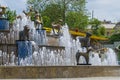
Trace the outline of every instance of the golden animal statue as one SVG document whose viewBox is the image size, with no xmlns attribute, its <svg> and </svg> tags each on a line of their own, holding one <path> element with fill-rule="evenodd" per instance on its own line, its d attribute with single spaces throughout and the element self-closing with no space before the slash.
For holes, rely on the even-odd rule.
<svg viewBox="0 0 120 80">
<path fill-rule="evenodd" d="M 24 9 L 23 12 L 29 19 L 31 17 L 33 10 L 33 9 L 30 5 L 29 10 L 27 13 Z"/>
<path fill-rule="evenodd" d="M 34 15 L 35 21 L 34 19 L 35 27 L 36 29 L 40 29 L 40 25 L 42 29 L 42 23 L 43 25 L 41 16 L 38 11 L 35 11 L 35 17 Z"/>
<path fill-rule="evenodd" d="M 37 11 L 35 14 L 35 19 L 36 23 L 41 24 L 42 24 L 41 18 L 39 17 L 41 17 L 39 13 Z"/>
<path fill-rule="evenodd" d="M 55 35 L 55 29 L 58 30 L 57 33 L 57 35 L 60 35 L 61 34 L 60 30 L 62 27 L 63 20 L 61 19 L 60 18 L 56 24 L 56 22 L 52 22 L 52 25 L 51 23 L 53 32 Z"/>
<path fill-rule="evenodd" d="M 4 13 L 5 15 L 6 9 L 8 7 L 2 6 L 0 6 L 1 11 L 0 12 L 0 18 L 3 17 Z"/>
</svg>

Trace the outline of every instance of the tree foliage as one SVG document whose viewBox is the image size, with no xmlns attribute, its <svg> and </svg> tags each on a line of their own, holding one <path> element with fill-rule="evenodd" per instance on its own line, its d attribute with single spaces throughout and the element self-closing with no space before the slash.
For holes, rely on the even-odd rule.
<svg viewBox="0 0 120 80">
<path fill-rule="evenodd" d="M 16 11 L 13 11 L 8 8 L 6 11 L 6 14 L 5 15 L 8 20 L 9 20 L 10 24 L 12 24 L 16 18 L 16 14 L 17 16 Z"/>
<path fill-rule="evenodd" d="M 104 26 L 100 26 L 99 28 L 99 32 L 101 36 L 105 36 L 105 34 L 106 30 Z"/>
<path fill-rule="evenodd" d="M 61 6 L 56 4 L 50 4 L 52 5 L 47 5 L 46 8 L 42 13 L 43 17 L 45 16 L 49 18 L 49 22 L 48 23 L 44 22 L 45 27 L 47 25 L 48 26 L 52 25 L 49 23 L 51 23 L 58 20 L 58 19 L 62 19 L 62 15 Z"/>
<path fill-rule="evenodd" d="M 70 28 L 77 28 L 81 30 L 85 30 L 88 24 L 88 16 L 82 14 L 78 12 L 69 12 L 68 14 L 67 12 L 66 21 L 69 26 L 70 24 Z"/>
<path fill-rule="evenodd" d="M 49 27 L 47 26 L 51 25 L 50 20 L 50 18 L 46 16 L 41 17 L 43 18 L 43 20 L 44 26 Z"/>
<path fill-rule="evenodd" d="M 91 25 L 92 33 L 95 35 L 100 35 L 99 28 L 101 25 L 101 21 L 97 20 L 99 19 L 94 18 L 90 20 L 89 24 Z"/>
<path fill-rule="evenodd" d="M 57 20 L 58 19 L 62 19 L 64 22 L 65 24 L 66 22 L 70 25 L 68 26 L 74 27 L 78 27 L 80 29 L 84 29 L 88 23 L 88 19 L 87 12 L 85 8 L 86 0 L 28 0 L 27 2 L 28 6 L 33 6 L 34 9 L 39 11 L 44 18 L 44 16 L 48 17 L 45 19 L 50 19 L 46 21 L 50 21 L 48 23 L 44 22 L 45 27 L 46 26 L 50 26 L 50 23 Z M 47 20 L 42 20 L 45 21 Z"/>
<path fill-rule="evenodd" d="M 120 33 L 116 33 L 118 34 L 114 34 L 110 37 L 109 41 L 110 39 L 110 43 L 114 43 L 116 41 L 120 41 Z"/>
</svg>

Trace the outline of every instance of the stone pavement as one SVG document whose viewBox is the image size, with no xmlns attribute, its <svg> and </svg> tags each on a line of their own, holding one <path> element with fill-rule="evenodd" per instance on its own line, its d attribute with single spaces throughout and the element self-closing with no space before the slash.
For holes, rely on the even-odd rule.
<svg viewBox="0 0 120 80">
<path fill-rule="evenodd" d="M 86 78 L 61 78 L 49 79 L 37 79 L 40 80 L 120 80 L 120 77 L 88 77 Z"/>
<path fill-rule="evenodd" d="M 0 79 L 1 80 L 120 80 L 120 77 L 87 77 L 85 78 L 59 78 L 47 79 Z"/>
</svg>

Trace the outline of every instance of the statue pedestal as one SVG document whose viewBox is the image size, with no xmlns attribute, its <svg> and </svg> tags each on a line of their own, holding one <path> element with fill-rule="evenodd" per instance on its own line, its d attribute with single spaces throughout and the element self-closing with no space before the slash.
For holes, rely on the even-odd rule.
<svg viewBox="0 0 120 80">
<path fill-rule="evenodd" d="M 4 18 L 0 18 L 0 30 L 9 30 L 9 21 L 8 20 Z"/>
<path fill-rule="evenodd" d="M 51 35 L 47 35 L 48 42 L 46 43 L 50 46 L 59 46 L 59 38 Z"/>
<path fill-rule="evenodd" d="M 30 64 L 32 63 L 32 43 L 30 41 L 18 40 L 15 42 L 17 43 L 17 47 L 18 57 L 18 65 L 20 65 L 22 59 L 26 59 L 24 58 L 29 57 L 30 58 L 29 61 L 27 61 L 26 65 L 27 63 Z"/>
<path fill-rule="evenodd" d="M 90 64 L 76 64 L 79 65 L 92 65 Z"/>
</svg>

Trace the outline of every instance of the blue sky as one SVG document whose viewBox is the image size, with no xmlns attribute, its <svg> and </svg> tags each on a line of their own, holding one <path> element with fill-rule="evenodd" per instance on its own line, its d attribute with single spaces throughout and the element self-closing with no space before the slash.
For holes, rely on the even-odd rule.
<svg viewBox="0 0 120 80">
<path fill-rule="evenodd" d="M 0 0 L 0 5 L 4 5 L 5 6 L 10 7 L 10 9 L 15 10 L 18 12 L 16 13 L 21 13 L 22 11 L 26 9 L 26 0 Z"/>
<path fill-rule="evenodd" d="M 93 12 L 91 11 L 94 10 L 94 17 L 100 19 L 101 20 L 105 20 L 103 19 L 114 21 L 112 22 L 120 21 L 120 9 L 119 11 L 120 7 L 120 0 L 87 0 L 87 5 L 86 6 L 89 12 Z M 16 10 L 18 14 L 19 13 L 20 13 L 25 9 L 26 5 L 26 0 L 0 0 L 0 5 L 4 5 L 9 7 L 13 10 Z"/>
</svg>

